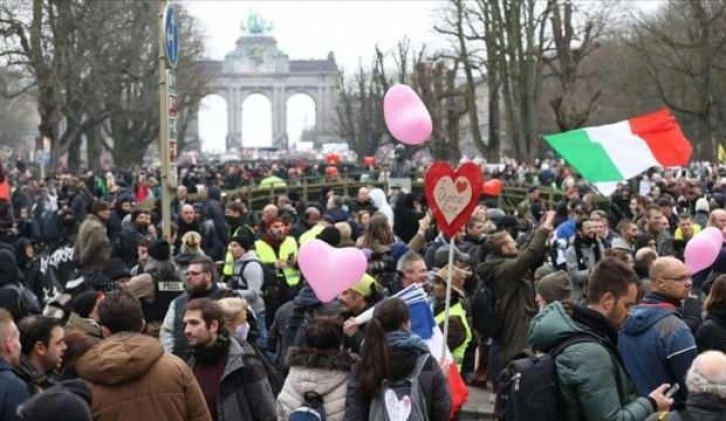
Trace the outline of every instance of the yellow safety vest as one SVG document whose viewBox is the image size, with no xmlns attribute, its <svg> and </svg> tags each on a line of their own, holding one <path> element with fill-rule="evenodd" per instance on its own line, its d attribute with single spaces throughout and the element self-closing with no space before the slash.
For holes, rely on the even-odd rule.
<svg viewBox="0 0 726 421">
<path fill-rule="evenodd" d="M 314 239 L 323 231 L 324 227 L 325 226 L 317 224 L 311 228 L 301 235 L 299 241 L 300 245 L 301 245 L 310 240 Z"/>
<path fill-rule="evenodd" d="M 458 317 L 462 320 L 466 333 L 466 337 L 463 343 L 455 349 L 451 351 L 454 359 L 460 369 L 468 345 L 472 339 L 472 333 L 466 317 L 466 314 L 461 303 L 457 303 L 450 307 L 450 317 Z M 436 323 L 439 325 L 443 324 L 445 320 L 445 312 L 441 311 L 435 318 Z"/>
<path fill-rule="evenodd" d="M 227 246 L 227 251 L 225 257 L 222 273 L 225 276 L 232 276 L 234 269 L 234 259 L 232 253 Z M 233 234 L 229 237 L 231 238 L 241 234 L 243 229 L 248 230 L 249 234 L 254 236 L 254 230 L 246 225 L 237 228 Z"/>
<path fill-rule="evenodd" d="M 257 256 L 262 263 L 269 264 L 273 264 L 279 260 L 289 260 L 292 258 L 296 258 L 298 250 L 297 243 L 293 237 L 287 236 L 280 246 L 279 251 L 279 256 L 276 255 L 274 250 L 269 244 L 262 240 L 258 240 L 255 242 L 256 252 Z M 287 285 L 293 287 L 298 285 L 300 281 L 300 276 L 299 271 L 291 267 L 289 267 L 283 270 Z"/>
</svg>

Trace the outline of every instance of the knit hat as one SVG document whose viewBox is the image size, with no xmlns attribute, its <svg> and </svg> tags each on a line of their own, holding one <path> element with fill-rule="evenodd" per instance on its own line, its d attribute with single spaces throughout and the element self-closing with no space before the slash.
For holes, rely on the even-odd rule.
<svg viewBox="0 0 726 421">
<path fill-rule="evenodd" d="M 91 213 L 95 215 L 103 211 L 109 210 L 110 209 L 110 205 L 106 202 L 101 200 L 97 200 L 95 201 L 94 201 L 91 207 Z"/>
<path fill-rule="evenodd" d="M 372 288 L 375 288 L 376 282 L 375 278 L 370 275 L 365 273 L 359 282 L 353 285 L 350 289 L 357 292 L 366 298 L 372 296 Z"/>
<path fill-rule="evenodd" d="M 545 276 L 538 281 L 535 285 L 536 294 L 538 294 L 548 303 L 556 301 L 567 301 L 571 299 L 572 289 L 572 285 L 568 274 L 564 271 L 561 270 Z"/>
<path fill-rule="evenodd" d="M 237 243 L 239 246 L 247 251 L 254 250 L 255 248 L 255 238 L 248 234 L 241 234 L 237 235 L 230 239 L 230 243 L 233 242 Z"/>
<path fill-rule="evenodd" d="M 170 260 L 171 256 L 171 249 L 170 245 L 167 241 L 163 240 L 155 240 L 150 246 L 148 250 L 149 256 L 155 260 L 160 261 L 166 261 Z"/>
<path fill-rule="evenodd" d="M 100 296 L 96 291 L 84 291 L 72 299 L 70 305 L 71 310 L 76 313 L 80 316 L 87 319 L 95 306 Z"/>
<path fill-rule="evenodd" d="M 17 411 L 19 418 L 25 421 L 54 421 L 59 419 L 63 419 L 77 421 L 90 421 L 93 419 L 89 405 L 91 401 L 91 393 L 88 387 L 82 380 L 71 380 L 62 382 L 31 398 L 20 406 Z"/>
<path fill-rule="evenodd" d="M 333 247 L 336 247 L 340 243 L 341 239 L 340 233 L 337 228 L 333 227 L 326 227 L 315 237 L 321 240 Z"/>
</svg>

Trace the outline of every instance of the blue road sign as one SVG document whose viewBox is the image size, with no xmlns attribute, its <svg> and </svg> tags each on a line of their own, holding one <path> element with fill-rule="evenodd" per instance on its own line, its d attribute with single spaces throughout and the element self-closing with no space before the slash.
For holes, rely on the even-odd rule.
<svg viewBox="0 0 726 421">
<path fill-rule="evenodd" d="M 172 68 L 176 68 L 179 56 L 179 42 L 178 25 L 176 13 L 172 5 L 170 3 L 166 8 L 165 15 L 164 13 L 165 54 L 168 65 Z"/>
</svg>

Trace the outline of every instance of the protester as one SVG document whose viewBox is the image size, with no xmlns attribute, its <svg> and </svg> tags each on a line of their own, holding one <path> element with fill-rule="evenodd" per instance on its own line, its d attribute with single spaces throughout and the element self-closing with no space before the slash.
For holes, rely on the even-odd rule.
<svg viewBox="0 0 726 421">
<path fill-rule="evenodd" d="M 56 372 L 61 368 L 63 357 L 67 347 L 64 341 L 64 330 L 60 321 L 52 318 L 40 316 L 30 316 L 23 319 L 18 325 L 21 337 L 22 353 L 16 372 L 26 383 L 31 394 L 36 394 L 54 385 Z"/>
<path fill-rule="evenodd" d="M 184 333 L 193 351 L 189 363 L 202 389 L 212 420 L 251 420 L 258 421 L 275 420 L 274 397 L 263 366 L 258 359 L 253 358 L 254 352 L 246 343 L 231 339 L 225 328 L 223 312 L 219 305 L 206 297 L 189 301 L 186 305 L 183 317 Z"/>
<path fill-rule="evenodd" d="M 564 400 L 564 406 L 568 421 L 604 419 L 623 419 L 641 421 L 654 412 L 668 409 L 673 401 L 663 396 L 668 384 L 660 385 L 654 390 L 642 395 L 649 397 L 639 397 L 625 369 L 617 356 L 618 331 L 627 320 L 629 308 L 635 304 L 638 293 L 638 278 L 631 268 L 612 258 L 605 258 L 594 268 L 588 287 L 587 301 L 585 305 L 564 304 L 556 301 L 546 306 L 533 320 L 529 335 L 529 342 L 535 350 L 548 351 L 574 335 L 590 334 L 594 339 L 569 345 L 556 357 L 555 362 L 559 384 L 558 388 Z"/>
<path fill-rule="evenodd" d="M 345 413 L 345 421 L 371 420 L 371 410 L 383 406 L 383 381 L 395 382 L 412 376 L 416 377 L 423 398 L 422 402 L 412 402 L 410 406 L 419 405 L 425 416 L 432 421 L 443 421 L 449 419 L 451 408 L 451 399 L 446 380 L 437 361 L 432 357 L 426 344 L 416 335 L 409 331 L 410 322 L 408 306 L 399 298 L 389 298 L 376 305 L 372 321 L 368 324 L 361 354 L 361 361 L 353 367 L 348 385 Z M 413 397 L 414 392 L 408 391 Z"/>
<path fill-rule="evenodd" d="M 315 318 L 303 330 L 303 346 L 291 348 L 289 354 L 290 371 L 277 400 L 277 415 L 278 419 L 286 420 L 297 409 L 305 404 L 311 393 L 321 401 L 327 420 L 332 421 L 341 421 L 345 419 L 345 403 L 350 371 L 355 360 L 351 354 L 341 349 L 343 342 L 342 328 L 340 321 L 334 318 Z"/>
<path fill-rule="evenodd" d="M 99 322 L 103 328 L 106 339 L 97 344 L 79 360 L 76 367 L 79 377 L 88 383 L 92 392 L 92 409 L 94 421 L 135 421 L 151 419 L 170 421 L 206 421 L 211 420 L 202 392 L 190 368 L 182 360 L 165 353 L 158 340 L 140 333 L 145 325 L 140 302 L 127 292 L 120 291 L 109 294 L 99 305 Z"/>
<path fill-rule="evenodd" d="M 651 291 L 640 304 L 631 308 L 631 316 L 623 326 L 618 346 L 624 365 L 633 379 L 639 394 L 644 395 L 662 384 L 679 384 L 680 388 L 674 396 L 676 409 L 682 408 L 688 393 L 685 382 L 686 373 L 697 354 L 696 342 L 690 329 L 679 312 L 683 300 L 687 298 L 691 289 L 691 281 L 684 264 L 673 257 L 661 257 L 654 262 L 650 273 Z"/>
<path fill-rule="evenodd" d="M 5 420 L 14 420 L 17 407 L 31 396 L 27 386 L 12 370 L 20 365 L 21 350 L 20 334 L 14 322 L 11 314 L 4 309 L 0 309 L 0 419 Z"/>
<path fill-rule="evenodd" d="M 706 319 L 697 330 L 695 334 L 695 339 L 699 353 L 710 350 L 714 350 L 726 352 L 726 275 L 720 275 L 714 281 L 703 305 L 703 309 L 706 314 Z"/>
</svg>

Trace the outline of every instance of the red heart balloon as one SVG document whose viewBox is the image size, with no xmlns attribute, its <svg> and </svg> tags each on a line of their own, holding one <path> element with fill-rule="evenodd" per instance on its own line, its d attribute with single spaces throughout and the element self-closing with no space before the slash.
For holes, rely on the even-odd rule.
<svg viewBox="0 0 726 421">
<path fill-rule="evenodd" d="M 488 196 L 496 197 L 500 195 L 502 190 L 502 185 L 501 180 L 497 179 L 493 179 L 488 181 L 487 181 L 482 184 L 482 193 Z"/>
<path fill-rule="evenodd" d="M 440 231 L 449 238 L 453 237 L 468 220 L 478 203 L 481 193 L 482 183 L 480 170 L 477 164 L 469 162 L 463 164 L 455 170 L 446 162 L 434 162 L 428 170 L 425 177 L 425 193 L 428 205 L 432 212 Z"/>
</svg>

